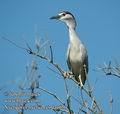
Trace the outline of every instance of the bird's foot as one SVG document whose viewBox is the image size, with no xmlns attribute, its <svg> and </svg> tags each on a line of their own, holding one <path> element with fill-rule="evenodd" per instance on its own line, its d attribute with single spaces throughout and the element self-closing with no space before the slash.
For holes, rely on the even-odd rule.
<svg viewBox="0 0 120 114">
<path fill-rule="evenodd" d="M 83 89 L 83 85 L 79 84 L 79 86 L 82 90 Z"/>
<path fill-rule="evenodd" d="M 63 74 L 65 78 L 72 78 L 73 74 L 72 72 L 68 71 L 66 72 L 63 73 Z"/>
</svg>

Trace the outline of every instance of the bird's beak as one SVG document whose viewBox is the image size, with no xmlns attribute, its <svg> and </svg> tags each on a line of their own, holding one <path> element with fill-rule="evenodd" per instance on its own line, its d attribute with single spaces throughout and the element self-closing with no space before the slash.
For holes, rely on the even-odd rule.
<svg viewBox="0 0 120 114">
<path fill-rule="evenodd" d="M 54 16 L 49 19 L 54 19 L 59 20 L 61 16 L 59 15 L 55 16 Z"/>
</svg>

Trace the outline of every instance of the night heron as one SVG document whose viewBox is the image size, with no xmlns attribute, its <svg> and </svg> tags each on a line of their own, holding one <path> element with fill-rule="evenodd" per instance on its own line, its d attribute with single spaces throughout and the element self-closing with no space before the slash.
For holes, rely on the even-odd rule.
<svg viewBox="0 0 120 114">
<path fill-rule="evenodd" d="M 56 16 L 51 17 L 50 19 L 54 19 L 59 20 L 63 22 L 67 25 L 69 32 L 69 40 L 70 40 L 69 42 L 67 54 L 67 62 L 69 70 L 73 73 L 73 77 L 74 76 L 76 81 L 80 84 L 81 87 L 83 87 L 83 84 L 84 86 L 86 80 L 86 76 L 88 72 L 88 58 L 87 51 L 85 47 L 77 35 L 75 28 L 76 28 L 76 22 L 75 18 L 71 13 L 67 11 L 62 11 L 64 12 L 61 12 Z"/>
</svg>

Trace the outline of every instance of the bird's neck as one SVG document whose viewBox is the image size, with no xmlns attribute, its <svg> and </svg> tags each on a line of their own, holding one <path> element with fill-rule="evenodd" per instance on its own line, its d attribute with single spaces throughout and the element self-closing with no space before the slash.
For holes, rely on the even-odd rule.
<svg viewBox="0 0 120 114">
<path fill-rule="evenodd" d="M 79 39 L 75 30 L 75 28 L 69 27 L 69 32 L 70 44 L 71 42 L 74 46 L 75 45 L 79 43 L 81 43 L 80 39 Z"/>
</svg>

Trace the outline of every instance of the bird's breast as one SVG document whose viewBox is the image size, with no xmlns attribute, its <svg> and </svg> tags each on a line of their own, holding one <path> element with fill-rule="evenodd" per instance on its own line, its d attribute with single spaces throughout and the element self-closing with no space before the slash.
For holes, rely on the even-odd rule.
<svg viewBox="0 0 120 114">
<path fill-rule="evenodd" d="M 86 50 L 83 44 L 79 44 L 77 45 L 71 45 L 70 49 L 69 47 L 70 50 L 69 51 L 70 61 L 73 63 L 77 63 L 82 64 L 83 63 L 87 53 L 86 54 Z"/>
</svg>

